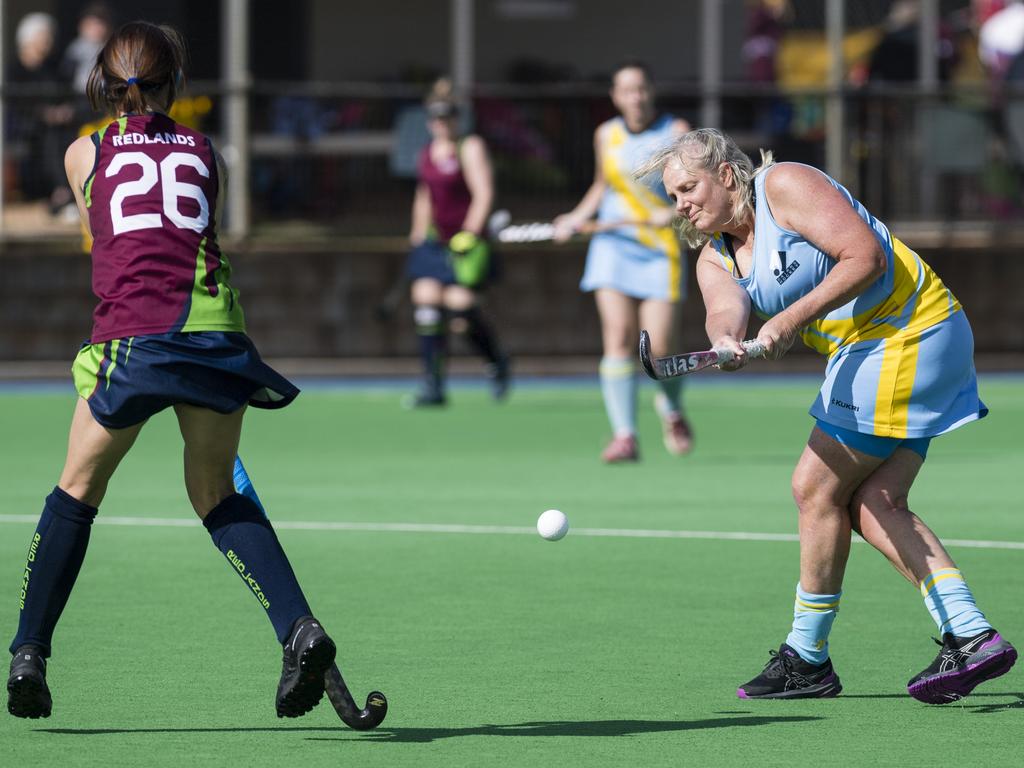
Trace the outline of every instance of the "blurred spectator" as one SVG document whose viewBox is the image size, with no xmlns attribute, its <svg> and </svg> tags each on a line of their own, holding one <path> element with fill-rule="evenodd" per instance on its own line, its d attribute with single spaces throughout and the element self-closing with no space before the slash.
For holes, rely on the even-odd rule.
<svg viewBox="0 0 1024 768">
<path fill-rule="evenodd" d="M 97 56 L 112 32 L 112 13 L 105 3 L 94 3 L 85 7 L 79 18 L 77 36 L 68 46 L 64 53 L 60 68 L 76 93 L 84 94 L 86 90 L 86 83 L 90 72 L 96 62 Z"/>
<path fill-rule="evenodd" d="M 748 82 L 767 86 L 777 84 L 777 59 L 780 43 L 793 16 L 793 11 L 789 0 L 753 0 L 749 6 L 746 37 L 742 50 Z M 758 99 L 752 101 L 753 116 L 749 119 L 757 132 L 764 137 L 765 143 L 774 143 L 775 137 L 788 131 L 793 111 L 792 106 L 788 100 L 774 97 L 766 100 Z"/>
<path fill-rule="evenodd" d="M 1024 3 L 1012 1 L 981 24 L 979 35 L 979 55 L 988 72 L 994 88 L 994 102 L 999 115 L 999 127 L 1006 144 L 1006 156 L 1012 163 L 1015 184 L 1008 191 L 1007 197 L 1014 203 L 1010 213 L 1020 213 L 1020 188 L 1024 171 Z"/>
<path fill-rule="evenodd" d="M 38 12 L 25 15 L 17 25 L 15 40 L 16 44 L 16 57 L 9 70 L 7 81 L 22 84 L 41 84 L 48 85 L 58 81 L 59 75 L 56 63 L 52 55 L 56 31 L 56 22 L 49 14 Z"/>
<path fill-rule="evenodd" d="M 17 183 L 24 198 L 30 200 L 48 198 L 51 212 L 56 213 L 72 203 L 72 194 L 66 183 L 63 165 L 64 151 L 74 135 L 70 127 L 73 114 L 71 105 L 59 99 L 61 80 L 58 66 L 53 54 L 57 22 L 47 13 L 35 12 L 26 15 L 18 23 L 15 36 L 16 56 L 10 67 L 7 80 L 17 88 L 16 93 L 31 97 L 12 103 L 10 123 L 11 140 L 24 142 L 24 151 L 19 155 Z"/>
<path fill-rule="evenodd" d="M 868 78 L 873 82 L 912 82 L 918 79 L 918 63 L 920 4 L 918 0 L 898 0 L 891 8 L 884 24 L 884 35 L 870 59 Z M 940 80 L 947 81 L 955 63 L 956 49 L 948 23 L 940 23 L 937 47 Z"/>
<path fill-rule="evenodd" d="M 776 56 L 780 41 L 785 31 L 785 24 L 792 18 L 792 11 L 789 0 L 755 0 L 750 7 L 747 24 L 747 35 L 742 49 L 742 53 L 746 68 L 747 81 L 757 83 L 774 84 L 776 80 Z"/>
<path fill-rule="evenodd" d="M 1015 57 L 1024 52 L 1024 3 L 1013 2 L 994 14 L 981 24 L 979 32 L 979 56 L 994 81 L 999 81 L 1005 77 Z"/>
</svg>

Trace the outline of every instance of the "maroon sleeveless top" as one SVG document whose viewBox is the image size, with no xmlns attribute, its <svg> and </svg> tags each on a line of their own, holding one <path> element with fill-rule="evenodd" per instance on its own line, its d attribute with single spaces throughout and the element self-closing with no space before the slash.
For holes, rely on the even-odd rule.
<svg viewBox="0 0 1024 768">
<path fill-rule="evenodd" d="M 458 154 L 461 149 L 461 143 L 457 145 L 456 154 L 440 163 L 435 163 L 431 158 L 429 145 L 423 149 L 419 158 L 417 170 L 419 180 L 426 185 L 429 192 L 432 212 L 432 223 L 437 232 L 438 239 L 445 243 L 461 229 L 471 202 L 471 194 L 464 177 Z"/>
<path fill-rule="evenodd" d="M 234 291 L 229 286 L 230 267 L 217 245 L 215 215 L 220 183 L 214 150 L 208 138 L 160 113 L 122 117 L 91 136 L 96 148 L 96 164 L 83 189 L 94 241 L 92 249 L 92 288 L 99 300 L 94 315 L 91 343 L 130 336 L 181 331 L 244 331 L 244 319 Z"/>
</svg>

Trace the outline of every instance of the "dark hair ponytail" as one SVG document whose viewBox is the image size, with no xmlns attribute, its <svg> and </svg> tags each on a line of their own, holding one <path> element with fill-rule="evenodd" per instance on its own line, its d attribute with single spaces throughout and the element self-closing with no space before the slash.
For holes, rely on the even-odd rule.
<svg viewBox="0 0 1024 768">
<path fill-rule="evenodd" d="M 136 21 L 124 25 L 113 34 L 100 52 L 88 79 L 86 91 L 93 108 L 120 114 L 142 113 L 153 108 L 169 110 L 182 86 L 185 51 L 182 39 L 173 28 L 141 21 Z"/>
</svg>

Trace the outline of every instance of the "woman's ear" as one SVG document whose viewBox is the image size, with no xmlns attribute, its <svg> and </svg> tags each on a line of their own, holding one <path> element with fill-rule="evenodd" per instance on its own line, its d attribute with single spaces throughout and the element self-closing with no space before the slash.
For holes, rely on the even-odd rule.
<svg viewBox="0 0 1024 768">
<path fill-rule="evenodd" d="M 727 189 L 731 189 L 734 186 L 735 178 L 731 164 L 724 162 L 720 164 L 718 169 L 719 177 L 722 183 Z"/>
</svg>

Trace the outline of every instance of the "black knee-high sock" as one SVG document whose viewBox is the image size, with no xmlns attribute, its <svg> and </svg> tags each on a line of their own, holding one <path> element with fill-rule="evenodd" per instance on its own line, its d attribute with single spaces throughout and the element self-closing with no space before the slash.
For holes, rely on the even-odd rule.
<svg viewBox="0 0 1024 768">
<path fill-rule="evenodd" d="M 19 627 L 10 648 L 12 654 L 23 644 L 37 645 L 45 658 L 50 655 L 53 632 L 71 593 L 86 553 L 92 524 L 98 510 L 74 498 L 56 486 L 48 497 L 30 545 L 21 588 Z"/>
<path fill-rule="evenodd" d="M 236 493 L 227 497 L 208 514 L 203 522 L 215 543 L 266 611 L 280 642 L 285 643 L 297 618 L 311 615 L 311 611 L 284 552 L 269 521 L 257 505 L 249 498 Z"/>
<path fill-rule="evenodd" d="M 443 393 L 445 385 L 445 372 L 447 351 L 445 321 L 445 314 L 443 308 L 435 305 L 419 305 L 414 308 L 414 322 L 419 341 L 420 354 L 423 365 L 427 388 L 434 393 Z"/>
<path fill-rule="evenodd" d="M 474 306 L 464 310 L 458 310 L 451 312 L 453 319 L 463 319 L 466 324 L 466 336 L 478 352 L 488 363 L 497 364 L 503 360 L 503 355 L 498 344 L 496 335 L 491 325 L 485 319 L 479 307 Z"/>
</svg>

